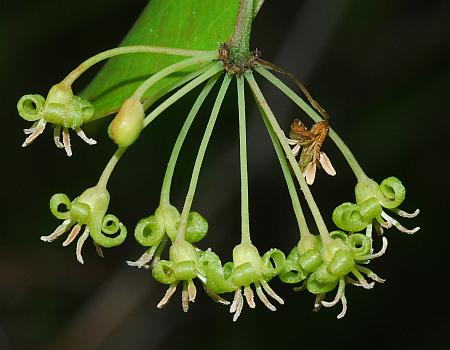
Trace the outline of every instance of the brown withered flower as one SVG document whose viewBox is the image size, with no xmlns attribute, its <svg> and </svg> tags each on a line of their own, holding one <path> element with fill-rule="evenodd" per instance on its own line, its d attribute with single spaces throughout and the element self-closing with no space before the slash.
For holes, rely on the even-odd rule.
<svg viewBox="0 0 450 350">
<path fill-rule="evenodd" d="M 316 169 L 317 167 L 322 168 L 326 171 L 326 173 L 332 176 L 336 175 L 336 172 L 331 163 L 327 155 L 320 150 L 328 134 L 329 128 L 327 121 L 322 121 L 315 123 L 309 130 L 299 119 L 294 119 L 291 125 L 290 136 L 287 140 L 289 144 L 295 146 L 291 149 L 295 157 L 300 153 L 299 165 L 308 185 L 314 184 Z"/>
</svg>

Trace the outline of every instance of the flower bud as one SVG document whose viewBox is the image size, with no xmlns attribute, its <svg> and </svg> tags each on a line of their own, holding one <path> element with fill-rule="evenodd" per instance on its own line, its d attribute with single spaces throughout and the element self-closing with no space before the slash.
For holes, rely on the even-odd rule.
<svg viewBox="0 0 450 350">
<path fill-rule="evenodd" d="M 130 98 L 125 100 L 116 116 L 110 124 L 108 128 L 108 133 L 111 139 L 120 147 L 128 147 L 136 141 L 140 134 L 144 126 L 144 108 L 138 99 L 134 98 Z"/>
</svg>

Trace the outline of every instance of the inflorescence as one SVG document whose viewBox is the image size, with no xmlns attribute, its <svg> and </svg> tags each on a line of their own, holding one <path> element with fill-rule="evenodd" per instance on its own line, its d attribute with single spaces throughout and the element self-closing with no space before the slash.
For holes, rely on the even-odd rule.
<svg viewBox="0 0 450 350">
<path fill-rule="evenodd" d="M 271 312 L 277 309 L 269 297 L 282 306 L 285 301 L 268 285 L 277 277 L 284 283 L 295 285 L 295 290 L 306 290 L 315 295 L 315 309 L 334 306 L 341 301 L 342 310 L 337 317 L 342 318 L 347 311 L 346 285 L 354 285 L 368 289 L 384 281 L 367 267 L 371 260 L 381 257 L 386 251 L 388 242 L 382 231 L 394 227 L 405 233 L 415 233 L 419 228 L 407 229 L 391 216 L 390 212 L 405 218 L 415 217 L 419 211 L 410 214 L 399 209 L 405 198 L 405 188 L 398 178 L 390 177 L 378 183 L 367 176 L 345 144 L 329 126 L 328 115 L 309 94 L 300 81 L 296 81 L 306 96 L 309 104 L 274 75 L 271 71 L 285 73 L 261 58 L 258 51 L 250 53 L 245 61 L 235 62 L 229 45 L 223 43 L 217 51 L 205 52 L 147 46 L 133 46 L 116 48 L 97 55 L 84 62 L 61 82 L 51 88 L 46 98 L 39 95 L 25 95 L 18 101 L 18 112 L 23 119 L 34 122 L 31 128 L 23 131 L 29 135 L 22 146 L 28 146 L 43 132 L 47 124 L 54 126 L 54 141 L 57 147 L 64 148 L 69 157 L 72 153 L 68 129 L 73 129 L 87 144 L 95 144 L 94 140 L 86 137 L 81 127 L 94 119 L 94 106 L 87 100 L 73 94 L 71 86 L 81 74 L 96 63 L 117 55 L 144 52 L 189 57 L 163 69 L 143 82 L 123 104 L 108 128 L 108 133 L 118 148 L 106 166 L 97 183 L 71 201 L 67 195 L 60 193 L 51 196 L 50 208 L 53 215 L 63 221 L 51 235 L 40 237 L 43 241 L 52 242 L 71 229 L 63 245 L 68 245 L 77 238 L 76 255 L 79 262 L 83 263 L 82 246 L 90 236 L 98 252 L 102 256 L 102 249 L 120 245 L 126 238 L 127 230 L 117 217 L 107 213 L 110 197 L 107 187 L 108 179 L 120 158 L 151 122 L 182 97 L 199 86 L 203 87 L 186 118 L 174 145 L 163 181 L 160 202 L 156 209 L 137 223 L 134 232 L 135 240 L 145 248 L 144 254 L 135 261 L 128 261 L 129 266 L 150 268 L 154 279 L 168 286 L 167 292 L 157 306 L 161 308 L 166 305 L 180 284 L 183 311 L 187 311 L 190 303 L 195 301 L 199 284 L 215 302 L 230 306 L 234 322 L 238 319 L 245 303 L 252 309 L 256 306 L 255 295 Z M 203 159 L 228 88 L 233 81 L 237 86 L 237 98 L 240 150 L 242 231 L 240 243 L 233 249 L 231 262 L 222 263 L 220 257 L 210 249 L 201 248 L 200 242 L 209 230 L 208 221 L 200 214 L 191 210 Z M 298 242 L 287 255 L 278 249 L 272 249 L 261 255 L 250 236 L 246 140 L 246 111 L 245 88 L 250 88 L 274 147 L 288 188 L 299 229 Z M 356 176 L 355 200 L 338 205 L 331 216 L 338 230 L 329 231 L 309 188 L 314 183 L 317 167 L 334 176 L 336 172 L 330 160 L 321 148 L 329 135 L 343 155 Z M 197 154 L 184 205 L 181 211 L 170 203 L 171 183 L 178 156 L 192 124 L 205 100 L 220 79 L 222 80 Z M 277 87 L 315 122 L 309 129 L 297 116 L 286 133 L 280 126 L 254 77 L 255 72 Z M 160 80 L 187 67 L 199 67 L 196 71 L 182 78 L 173 88 L 173 93 L 145 116 L 143 98 L 147 90 Z M 317 227 L 309 229 L 300 202 L 299 191 L 303 195 Z M 374 253 L 372 229 L 381 235 L 381 249 Z M 325 301 L 326 294 L 337 290 L 332 301 Z M 231 303 L 221 296 L 228 293 L 235 295 Z M 168 253 L 167 259 L 162 258 L 167 247 Z"/>
</svg>

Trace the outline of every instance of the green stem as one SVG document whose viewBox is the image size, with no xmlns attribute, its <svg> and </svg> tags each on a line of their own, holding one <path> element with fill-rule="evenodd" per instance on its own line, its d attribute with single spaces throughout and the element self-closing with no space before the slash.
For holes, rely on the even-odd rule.
<svg viewBox="0 0 450 350">
<path fill-rule="evenodd" d="M 106 188 L 107 183 L 116 165 L 120 159 L 121 157 L 125 152 L 127 148 L 118 148 L 113 155 L 107 164 L 102 173 L 98 182 L 97 186 L 101 187 Z"/>
<path fill-rule="evenodd" d="M 232 38 L 229 43 L 231 57 L 233 57 L 235 64 L 240 65 L 245 64 L 250 56 L 250 37 L 253 17 L 254 11 L 254 4 L 253 0 L 240 0 L 240 6 L 239 11 Z"/>
<path fill-rule="evenodd" d="M 331 239 L 330 237 L 324 221 L 320 213 L 319 209 L 303 176 L 292 152 L 286 140 L 286 138 L 266 100 L 252 74 L 247 74 L 246 78 L 252 90 L 257 103 L 266 115 L 270 125 L 271 125 L 284 151 L 299 183 L 315 221 L 323 243 L 329 242 Z"/>
<path fill-rule="evenodd" d="M 279 79 L 266 69 L 262 67 L 256 67 L 255 70 L 279 89 L 289 98 L 303 110 L 316 122 L 323 120 L 320 115 L 299 96 Z M 328 132 L 330 137 L 342 153 L 356 177 L 358 182 L 368 179 L 367 175 L 365 173 L 350 150 L 344 142 L 331 127 Z"/>
<path fill-rule="evenodd" d="M 177 91 L 162 103 L 150 113 L 147 116 L 144 120 L 144 128 L 149 124 L 160 114 L 171 105 L 192 90 L 203 82 L 223 69 L 222 63 L 213 63 L 207 71 L 187 84 Z"/>
<path fill-rule="evenodd" d="M 202 63 L 212 61 L 218 57 L 218 52 L 210 52 L 188 59 L 178 62 L 167 67 L 158 72 L 143 82 L 135 91 L 132 97 L 141 100 L 148 89 L 160 80 L 169 75 L 173 73 L 188 67 Z"/>
<path fill-rule="evenodd" d="M 267 116 L 258 103 L 263 120 L 272 142 L 276 153 L 288 188 L 289 194 L 291 198 L 293 208 L 297 221 L 300 233 L 300 237 L 303 237 L 312 235 L 307 225 L 305 217 L 303 213 L 298 195 L 293 179 L 291 172 L 281 145 L 277 137 L 273 128 L 269 122 Z"/>
<path fill-rule="evenodd" d="M 225 95 L 232 78 L 228 75 L 226 75 L 223 81 L 215 102 L 207 125 L 199 149 L 194 166 L 190 182 L 188 191 L 181 216 L 177 236 L 176 241 L 184 241 L 188 217 L 192 204 L 202 164 L 207 147 Z"/>
<path fill-rule="evenodd" d="M 241 223 L 242 227 L 241 238 L 241 243 L 251 243 L 249 223 L 249 210 L 248 187 L 247 153 L 246 128 L 245 96 L 244 83 L 244 78 L 238 75 L 237 80 L 238 103 L 239 119 L 239 139 L 240 161 L 241 191 Z"/>
<path fill-rule="evenodd" d="M 144 110 L 146 110 L 158 100 L 165 95 L 170 92 L 176 89 L 197 77 L 205 72 L 209 69 L 211 65 L 207 63 L 206 65 L 202 67 L 195 71 L 188 74 L 182 78 L 172 83 L 166 87 L 146 98 L 145 98 L 143 102 Z"/>
<path fill-rule="evenodd" d="M 167 235 L 164 235 L 164 236 L 156 251 L 154 256 L 152 260 L 152 266 L 156 265 L 161 259 L 161 254 L 162 254 L 167 243 L 168 239 Z"/>
<path fill-rule="evenodd" d="M 171 185 L 175 167 L 179 156 L 180 151 L 184 142 L 188 132 L 196 116 L 204 101 L 217 81 L 220 76 L 216 75 L 211 78 L 203 88 L 192 107 L 180 131 L 175 143 L 168 163 L 163 182 L 160 201 L 160 206 L 165 206 L 170 204 L 170 195 Z"/>
<path fill-rule="evenodd" d="M 199 56 L 204 55 L 207 51 L 202 51 L 188 50 L 172 48 L 140 45 L 138 46 L 128 46 L 111 49 L 100 53 L 86 60 L 70 73 L 66 77 L 61 83 L 67 86 L 71 86 L 77 78 L 92 66 L 102 61 L 119 55 L 135 53 L 150 53 L 183 56 Z"/>
<path fill-rule="evenodd" d="M 255 18 L 262 6 L 265 1 L 266 0 L 254 0 L 254 5 L 253 18 Z"/>
<path fill-rule="evenodd" d="M 145 111 L 146 110 L 162 97 L 190 81 L 199 76 L 209 69 L 211 65 L 207 63 L 206 65 L 191 73 L 186 75 L 182 78 L 172 83 L 146 98 L 142 102 L 143 106 Z M 99 114 L 94 116 L 87 122 L 91 122 L 108 116 L 117 111 L 108 111 L 103 114 Z"/>
</svg>

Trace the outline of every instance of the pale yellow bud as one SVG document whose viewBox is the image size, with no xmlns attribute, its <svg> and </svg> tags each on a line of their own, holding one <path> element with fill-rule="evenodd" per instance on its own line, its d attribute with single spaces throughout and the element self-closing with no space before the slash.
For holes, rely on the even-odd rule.
<svg viewBox="0 0 450 350">
<path fill-rule="evenodd" d="M 134 98 L 128 98 L 122 105 L 118 113 L 109 126 L 108 133 L 111 139 L 120 147 L 128 147 L 136 141 L 140 134 L 143 128 L 144 116 L 144 110 L 142 105 L 138 99 Z"/>
</svg>

